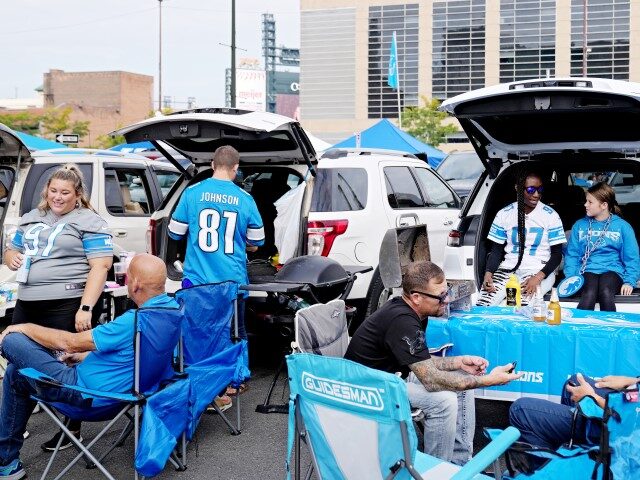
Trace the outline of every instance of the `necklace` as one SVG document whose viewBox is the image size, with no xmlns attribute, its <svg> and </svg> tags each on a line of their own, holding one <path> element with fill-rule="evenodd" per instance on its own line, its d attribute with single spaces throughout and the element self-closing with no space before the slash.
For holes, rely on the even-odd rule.
<svg viewBox="0 0 640 480">
<path fill-rule="evenodd" d="M 593 219 L 591 216 L 589 220 L 589 225 L 587 233 L 587 244 L 584 253 L 582 257 L 582 265 L 580 270 L 580 274 L 584 274 L 587 264 L 589 258 L 594 251 L 600 246 L 604 243 L 604 240 L 612 219 L 612 215 L 609 215 L 600 233 L 595 241 L 592 240 L 592 233 Z"/>
</svg>

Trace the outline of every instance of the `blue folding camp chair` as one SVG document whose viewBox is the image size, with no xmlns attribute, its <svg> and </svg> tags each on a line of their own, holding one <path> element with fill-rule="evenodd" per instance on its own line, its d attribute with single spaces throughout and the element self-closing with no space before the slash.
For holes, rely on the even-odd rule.
<svg viewBox="0 0 640 480">
<path fill-rule="evenodd" d="M 21 369 L 20 373 L 32 381 L 37 392 L 32 397 L 73 442 L 80 452 L 62 471 L 55 479 L 60 478 L 67 472 L 85 455 L 108 479 L 114 480 L 102 462 L 107 454 L 112 451 L 113 447 L 97 459 L 90 450 L 111 428 L 121 417 L 127 416 L 130 420 L 115 444 L 120 444 L 133 429 L 135 449 L 137 452 L 139 437 L 139 423 L 141 408 L 147 402 L 158 392 L 162 384 L 174 376 L 172 363 L 174 351 L 179 341 L 183 312 L 180 308 L 149 307 L 137 309 L 135 313 L 135 329 L 130 333 L 134 344 L 134 365 L 130 392 L 115 393 L 88 389 L 73 385 L 63 384 L 31 368 Z M 57 415 L 56 411 L 70 419 L 85 422 L 109 421 L 106 425 L 94 439 L 85 446 L 67 428 Z M 46 398 L 55 398 L 51 389 L 69 389 L 79 393 L 76 404 L 51 402 Z M 46 477 L 57 455 L 63 436 L 62 436 L 43 473 L 42 480 Z M 129 413 L 132 408 L 134 412 L 133 417 Z M 135 479 L 139 473 L 134 470 Z M 186 424 L 186 404 L 184 415 Z M 134 428 L 129 428 L 132 421 Z"/>
<path fill-rule="evenodd" d="M 640 403 L 638 403 L 638 387 L 632 389 L 610 393 L 606 397 L 605 409 L 599 407 L 591 396 L 583 398 L 576 407 L 574 419 L 580 414 L 587 419 L 587 439 L 594 439 L 593 443 L 577 446 L 572 440 L 555 451 L 534 447 L 518 442 L 511 446 L 506 455 L 507 463 L 512 475 L 504 479 L 530 480 L 551 480 L 561 478 L 565 480 L 599 479 L 604 480 L 628 480 L 640 478 Z M 514 475 L 514 469 L 524 473 Z M 530 469 L 533 465 L 537 470 Z"/>
<path fill-rule="evenodd" d="M 417 451 L 417 441 L 411 418 L 405 382 L 397 376 L 369 368 L 349 360 L 303 353 L 287 356 L 290 391 L 289 426 L 287 468 L 289 479 L 291 451 L 295 442 L 295 478 L 300 479 L 301 439 L 308 445 L 316 473 L 320 479 L 344 480 L 409 479 L 467 480 L 490 478 L 479 473 L 497 459 L 519 436 L 517 429 L 510 427 L 462 468 Z"/>
<path fill-rule="evenodd" d="M 239 434 L 241 429 L 239 385 L 249 378 L 247 341 L 238 339 L 237 310 L 238 286 L 232 282 L 219 283 L 195 286 L 177 291 L 176 296 L 185 307 L 185 321 L 183 325 L 183 343 L 185 371 L 188 375 L 191 386 L 189 423 L 186 434 L 188 441 L 192 438 L 200 418 L 208 405 L 212 405 L 234 435 Z M 237 392 L 234 396 L 236 411 L 236 425 L 233 425 L 215 404 L 214 400 L 216 396 L 224 392 L 228 385 L 235 387 Z"/>
</svg>

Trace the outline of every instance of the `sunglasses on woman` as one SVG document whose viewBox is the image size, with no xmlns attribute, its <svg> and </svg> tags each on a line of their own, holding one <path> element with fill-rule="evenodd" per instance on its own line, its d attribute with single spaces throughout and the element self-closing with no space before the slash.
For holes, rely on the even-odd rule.
<svg viewBox="0 0 640 480">
<path fill-rule="evenodd" d="M 537 187 L 533 186 L 528 186 L 530 187 L 525 187 L 525 192 L 530 195 L 533 195 L 536 191 L 540 194 L 542 194 L 544 189 L 544 187 L 542 186 Z"/>
</svg>

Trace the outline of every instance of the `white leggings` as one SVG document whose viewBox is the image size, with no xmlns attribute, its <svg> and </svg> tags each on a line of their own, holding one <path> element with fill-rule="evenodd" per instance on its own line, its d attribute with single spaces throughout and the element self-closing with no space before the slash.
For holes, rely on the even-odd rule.
<svg viewBox="0 0 640 480">
<path fill-rule="evenodd" d="M 477 302 L 477 306 L 491 306 L 500 305 L 505 301 L 506 295 L 506 284 L 511 274 L 514 273 L 518 278 L 521 284 L 531 276 L 539 271 L 527 271 L 519 269 L 514 272 L 511 272 L 499 268 L 493 275 L 493 283 L 497 291 L 490 293 L 483 289 Z M 543 279 L 540 285 L 543 295 L 550 291 L 555 282 L 555 272 Z M 522 306 L 527 305 L 530 299 L 523 294 L 521 300 Z"/>
</svg>

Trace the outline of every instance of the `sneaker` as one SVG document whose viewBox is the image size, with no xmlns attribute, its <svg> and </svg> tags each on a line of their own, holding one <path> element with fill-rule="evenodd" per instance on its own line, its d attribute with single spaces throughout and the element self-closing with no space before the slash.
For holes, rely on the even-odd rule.
<svg viewBox="0 0 640 480">
<path fill-rule="evenodd" d="M 60 429 L 50 440 L 40 445 L 43 451 L 54 451 L 60 438 L 60 436 L 65 435 L 65 437 L 62 442 L 60 446 L 59 450 L 64 450 L 68 448 L 73 446 L 74 444 Z M 83 441 L 79 431 L 77 432 L 72 432 L 77 439 L 81 442 Z"/>
<path fill-rule="evenodd" d="M 231 398 L 226 395 L 222 395 L 224 396 L 219 396 L 215 398 L 214 403 L 207 407 L 207 412 L 212 413 L 218 413 L 214 405 L 215 404 L 222 413 L 232 407 L 233 404 Z"/>
<path fill-rule="evenodd" d="M 16 459 L 9 464 L 5 466 L 0 466 L 0 479 L 5 480 L 17 480 L 21 479 L 27 475 L 20 460 Z"/>
</svg>

